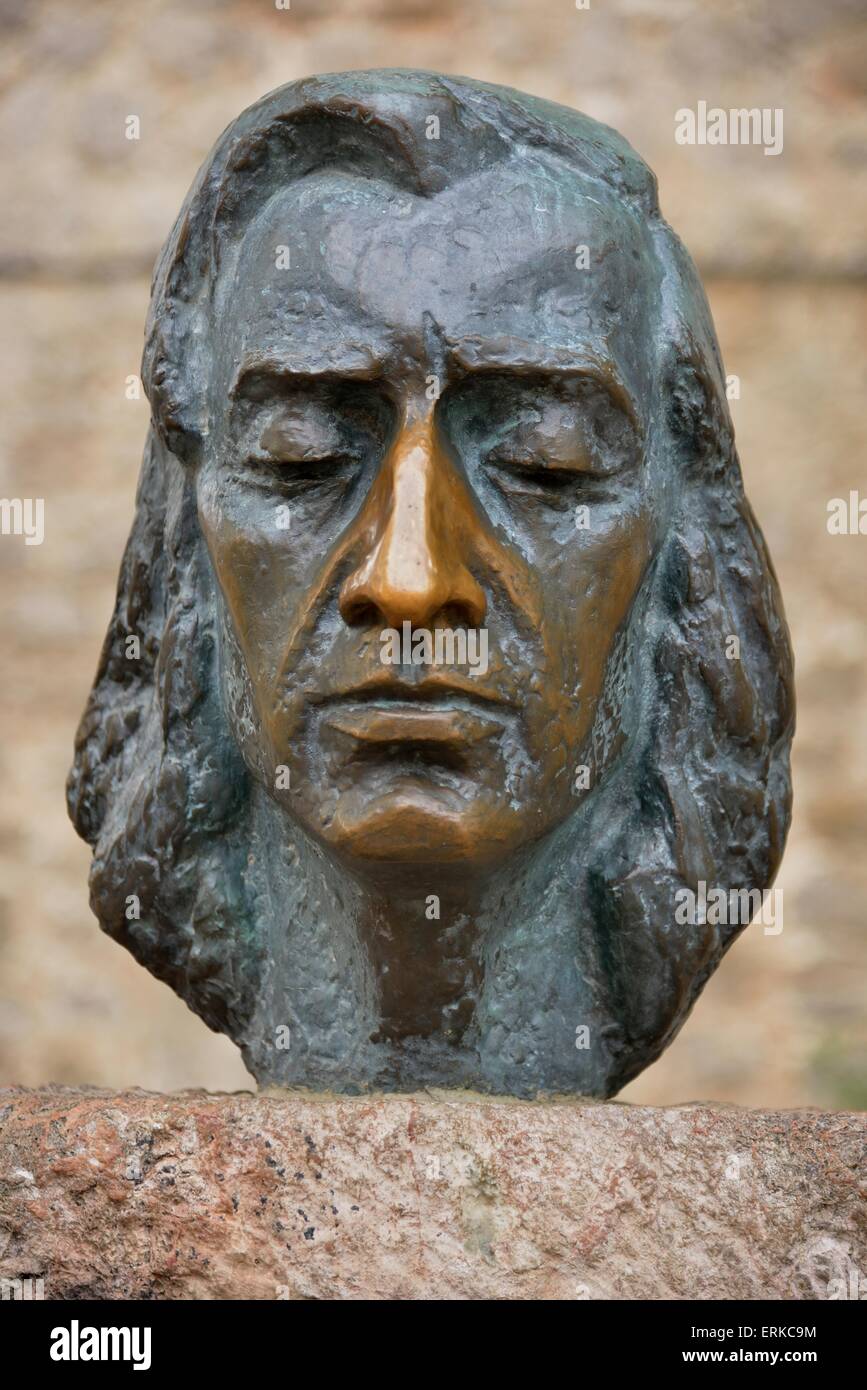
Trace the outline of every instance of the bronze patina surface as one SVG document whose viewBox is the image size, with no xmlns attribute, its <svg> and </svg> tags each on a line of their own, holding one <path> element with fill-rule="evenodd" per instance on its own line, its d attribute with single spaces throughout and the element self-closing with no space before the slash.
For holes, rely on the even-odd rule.
<svg viewBox="0 0 867 1390">
<path fill-rule="evenodd" d="M 142 370 L 153 417 L 116 607 L 78 739 L 68 798 L 77 829 L 93 846 L 92 903 L 102 925 L 216 1029 L 230 1034 L 260 1081 L 346 1091 L 451 1086 L 525 1095 L 549 1091 L 609 1096 L 662 1052 L 749 914 L 681 913 L 682 895 L 708 885 L 734 900 L 773 882 L 789 822 L 793 666 L 776 578 L 743 490 L 714 328 L 692 262 L 660 214 L 654 176 L 620 135 L 576 112 L 503 88 L 418 71 L 335 74 L 290 84 L 250 107 L 221 137 L 196 179 L 155 271 Z"/>
</svg>

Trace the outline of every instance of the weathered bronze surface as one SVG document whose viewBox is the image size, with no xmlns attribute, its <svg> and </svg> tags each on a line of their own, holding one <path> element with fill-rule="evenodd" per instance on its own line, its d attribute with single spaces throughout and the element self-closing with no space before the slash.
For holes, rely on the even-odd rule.
<svg viewBox="0 0 867 1390">
<path fill-rule="evenodd" d="M 773 568 L 742 488 L 718 347 L 694 266 L 659 212 L 654 176 L 618 134 L 575 112 L 509 90 L 415 71 L 330 74 L 286 86 L 251 107 L 222 136 L 197 177 L 156 269 L 142 371 L 153 417 L 114 616 L 78 739 L 68 798 L 77 829 L 93 846 L 92 903 L 103 927 L 215 1028 L 231 1035 L 260 1081 L 346 1090 L 447 1085 L 527 1095 L 547 1090 L 609 1096 L 661 1053 L 744 921 L 678 911 L 686 889 L 765 890 L 776 873 L 790 816 L 791 653 Z"/>
</svg>

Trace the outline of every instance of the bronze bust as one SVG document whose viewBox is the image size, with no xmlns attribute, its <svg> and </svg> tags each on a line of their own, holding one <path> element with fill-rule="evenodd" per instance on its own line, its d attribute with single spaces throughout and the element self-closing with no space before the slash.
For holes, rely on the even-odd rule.
<svg viewBox="0 0 867 1390">
<path fill-rule="evenodd" d="M 216 1029 L 231 1035 L 260 1082 L 346 1091 L 451 1086 L 522 1095 L 556 1091 L 608 1097 L 662 1052 L 744 922 L 679 918 L 676 895 L 708 883 L 743 896 L 767 888 L 778 868 L 790 816 L 789 750 L 793 728 L 792 657 L 775 574 L 743 490 L 713 324 L 691 260 L 660 214 L 654 176 L 620 135 L 576 112 L 501 87 L 419 71 L 328 74 L 285 86 L 253 105 L 223 135 L 200 171 L 156 267 L 142 371 L 153 417 L 113 618 L 78 739 L 68 798 L 76 828 L 92 845 L 91 901 L 102 926 Z"/>
</svg>

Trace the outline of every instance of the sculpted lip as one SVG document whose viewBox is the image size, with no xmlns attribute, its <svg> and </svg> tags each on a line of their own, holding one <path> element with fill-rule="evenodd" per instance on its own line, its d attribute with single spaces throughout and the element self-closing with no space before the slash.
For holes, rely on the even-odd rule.
<svg viewBox="0 0 867 1390">
<path fill-rule="evenodd" d="M 431 743 L 465 742 L 474 743 L 493 736 L 505 726 L 509 707 L 497 696 L 460 685 L 428 680 L 417 686 L 404 685 L 393 681 L 373 683 L 328 699 L 323 719 L 329 727 L 363 742 L 370 743 L 405 741 Z"/>
<path fill-rule="evenodd" d="M 365 703 L 355 706 L 350 704 L 334 708 L 325 717 L 326 724 L 339 732 L 348 734 L 362 742 L 375 743 L 406 741 L 430 743 L 458 741 L 472 743 L 490 737 L 503 727 L 502 722 L 487 715 L 457 708 L 392 704 L 380 706 Z"/>
</svg>

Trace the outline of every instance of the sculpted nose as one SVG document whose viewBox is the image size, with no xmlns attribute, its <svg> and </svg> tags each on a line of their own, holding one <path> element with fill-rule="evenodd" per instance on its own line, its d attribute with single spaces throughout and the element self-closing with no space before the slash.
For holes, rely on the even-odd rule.
<svg viewBox="0 0 867 1390">
<path fill-rule="evenodd" d="M 439 444 L 432 416 L 406 424 L 387 455 L 366 509 L 367 543 L 364 557 L 342 587 L 339 608 L 346 623 L 380 621 L 384 626 L 398 628 L 406 620 L 414 627 L 431 627 L 439 615 L 448 613 L 450 620 L 473 628 L 482 626 L 487 605 L 484 593 L 463 562 L 468 530 L 474 516 L 471 502 Z"/>
</svg>

